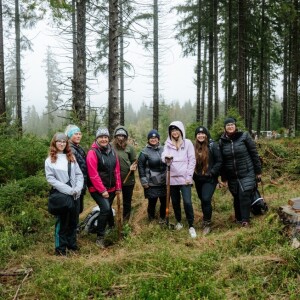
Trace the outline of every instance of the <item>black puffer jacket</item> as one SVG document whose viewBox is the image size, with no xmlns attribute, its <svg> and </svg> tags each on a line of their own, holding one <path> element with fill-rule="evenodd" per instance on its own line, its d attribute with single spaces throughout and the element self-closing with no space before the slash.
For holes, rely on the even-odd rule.
<svg viewBox="0 0 300 300">
<path fill-rule="evenodd" d="M 209 148 L 209 162 L 208 169 L 205 175 L 202 175 L 202 169 L 199 170 L 199 167 L 196 163 L 196 168 L 197 172 L 194 172 L 193 179 L 195 182 L 198 181 L 208 180 L 210 178 L 214 180 L 215 181 L 217 181 L 222 163 L 222 157 L 220 152 L 219 145 L 212 140 L 211 139 L 208 146 Z"/>
<path fill-rule="evenodd" d="M 163 147 L 159 146 L 155 146 L 147 145 L 141 152 L 138 161 L 138 167 L 139 175 L 141 183 L 144 187 L 149 185 L 149 187 L 145 189 L 145 198 L 154 198 L 166 195 L 166 165 L 162 162 L 161 158 L 161 154 L 163 151 Z"/>
<path fill-rule="evenodd" d="M 261 165 L 258 153 L 256 147 L 255 143 L 247 132 L 236 132 L 231 138 L 227 137 L 224 133 L 221 137 L 219 141 L 220 148 L 223 159 L 223 165 L 221 171 L 222 180 L 227 180 L 231 192 L 235 193 L 236 184 L 238 182 L 242 190 L 253 190 L 255 186 L 256 180 L 256 175 L 261 174 Z"/>
</svg>

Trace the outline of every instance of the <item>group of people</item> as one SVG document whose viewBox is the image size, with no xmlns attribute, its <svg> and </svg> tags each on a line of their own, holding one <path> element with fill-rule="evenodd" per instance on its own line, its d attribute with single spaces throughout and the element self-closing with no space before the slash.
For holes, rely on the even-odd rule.
<svg viewBox="0 0 300 300">
<path fill-rule="evenodd" d="M 94 141 L 87 155 L 80 145 L 82 134 L 78 126 L 70 125 L 66 128 L 65 133 L 57 133 L 53 136 L 50 146 L 49 155 L 45 162 L 45 168 L 46 178 L 53 188 L 74 197 L 75 209 L 57 217 L 55 227 L 55 254 L 60 255 L 66 255 L 66 250 L 78 250 L 76 238 L 76 231 L 79 219 L 79 215 L 83 210 L 83 198 L 87 188 L 100 209 L 97 225 L 97 238 L 96 243 L 101 249 L 105 247 L 104 239 L 107 229 L 114 227 L 114 220 L 112 206 L 115 196 L 122 193 L 123 203 L 123 221 L 127 222 L 130 218 L 132 197 L 135 183 L 135 176 L 134 171 L 138 170 L 139 178 L 144 191 L 145 197 L 148 201 L 147 213 L 150 222 L 156 218 L 156 203 L 160 200 L 159 223 L 164 224 L 166 220 L 167 202 L 167 186 L 169 191 L 176 221 L 175 230 L 181 230 L 184 226 L 182 221 L 181 204 L 182 200 L 190 237 L 195 239 L 197 235 L 194 225 L 194 213 L 192 201 L 192 187 L 193 181 L 200 201 L 203 214 L 202 226 L 204 235 L 211 231 L 212 209 L 211 200 L 221 175 L 221 184 L 228 187 L 234 198 L 235 221 L 244 227 L 249 226 L 250 216 L 251 195 L 256 185 L 256 180 L 261 177 L 261 166 L 255 143 L 247 132 L 238 131 L 235 118 L 227 118 L 224 123 L 224 132 L 218 142 L 213 141 L 207 128 L 203 126 L 196 127 L 194 143 L 185 137 L 185 129 L 183 123 L 179 121 L 172 122 L 168 128 L 168 137 L 163 147 L 160 143 L 160 133 L 154 129 L 150 130 L 147 136 L 147 143 L 137 157 L 134 147 L 128 142 L 128 132 L 124 126 L 118 126 L 114 131 L 111 143 L 108 128 L 98 128 Z M 68 174 L 68 163 L 71 163 L 71 175 Z M 169 176 L 165 176 L 168 168 Z"/>
</svg>

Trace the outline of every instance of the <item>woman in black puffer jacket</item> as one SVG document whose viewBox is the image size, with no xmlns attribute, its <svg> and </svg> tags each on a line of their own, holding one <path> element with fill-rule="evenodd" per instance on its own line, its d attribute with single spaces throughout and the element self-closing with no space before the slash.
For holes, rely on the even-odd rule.
<svg viewBox="0 0 300 300">
<path fill-rule="evenodd" d="M 223 165 L 221 171 L 222 180 L 226 186 L 228 185 L 230 191 L 234 198 L 234 206 L 236 222 L 240 223 L 244 226 L 248 226 L 250 218 L 251 196 L 256 184 L 256 180 L 261 178 L 261 165 L 256 146 L 249 133 L 237 131 L 236 122 L 235 118 L 227 118 L 224 123 L 224 132 L 220 138 L 219 143 L 221 152 L 223 159 Z"/>
<path fill-rule="evenodd" d="M 166 214 L 166 166 L 161 160 L 161 155 L 163 148 L 159 143 L 160 136 L 158 132 L 154 129 L 148 133 L 148 142 L 145 148 L 141 152 L 139 156 L 138 163 L 139 178 L 144 189 L 145 198 L 148 198 L 148 209 L 147 209 L 149 221 L 152 221 L 155 217 L 155 211 L 156 205 L 158 198 L 160 201 L 160 223 L 164 223 Z"/>
</svg>

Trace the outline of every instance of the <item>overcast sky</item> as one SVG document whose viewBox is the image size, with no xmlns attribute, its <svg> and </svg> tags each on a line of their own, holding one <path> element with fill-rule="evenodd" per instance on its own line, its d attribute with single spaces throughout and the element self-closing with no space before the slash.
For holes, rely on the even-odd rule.
<svg viewBox="0 0 300 300">
<path fill-rule="evenodd" d="M 194 74 L 193 69 L 196 63 L 196 57 L 183 58 L 181 49 L 176 40 L 171 38 L 174 31 L 173 28 L 176 18 L 175 14 L 169 13 L 163 16 L 164 22 L 160 24 L 164 32 L 164 36 L 168 35 L 169 39 L 161 39 L 160 41 L 162 52 L 160 55 L 160 75 L 159 84 L 160 94 L 168 104 L 173 101 L 179 101 L 181 104 L 189 100 L 195 102 L 195 86 L 193 83 Z M 34 105 L 40 114 L 46 106 L 46 78 L 44 64 L 43 60 L 46 58 L 46 52 L 47 46 L 53 47 L 51 51 L 59 53 L 56 47 L 59 47 L 59 41 L 57 37 L 53 37 L 53 29 L 46 25 L 46 22 L 40 22 L 35 31 L 26 32 L 27 37 L 29 35 L 33 43 L 34 52 L 23 52 L 22 67 L 25 74 L 25 79 L 23 95 L 23 110 L 26 110 L 27 106 Z M 134 79 L 126 79 L 125 86 L 126 90 L 125 95 L 125 102 L 133 104 L 134 108 L 138 108 L 143 103 L 149 103 L 152 99 L 152 61 L 148 52 L 131 41 L 130 47 L 126 50 L 125 59 L 134 64 Z M 96 90 L 97 94 L 91 97 L 92 104 L 96 106 L 102 106 L 107 105 L 108 98 L 107 93 L 107 77 L 103 76 L 94 79 L 92 88 Z M 59 64 L 60 67 L 65 67 L 64 63 L 68 60 L 66 57 L 64 62 Z M 177 4 L 184 1 L 176 0 Z"/>
</svg>

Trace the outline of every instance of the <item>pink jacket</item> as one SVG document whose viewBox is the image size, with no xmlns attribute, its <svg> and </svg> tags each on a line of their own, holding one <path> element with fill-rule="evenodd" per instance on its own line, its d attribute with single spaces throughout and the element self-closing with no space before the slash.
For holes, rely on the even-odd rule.
<svg viewBox="0 0 300 300">
<path fill-rule="evenodd" d="M 92 185 L 90 186 L 89 187 L 89 191 L 92 192 L 96 192 L 102 193 L 106 191 L 108 192 L 112 192 L 116 190 L 120 190 L 122 189 L 120 172 L 120 166 L 118 158 L 116 154 L 109 144 L 108 154 L 102 156 L 106 156 L 104 160 L 112 160 L 116 159 L 116 163 L 115 167 L 113 171 L 115 179 L 115 186 L 108 189 L 104 186 L 103 182 L 98 172 L 98 158 L 96 152 L 93 150 L 89 150 L 86 158 L 87 168 L 89 178 Z M 93 148 L 99 148 L 97 144 L 93 142 L 92 147 Z M 113 174 L 107 174 L 109 175 L 107 176 L 111 175 Z"/>
</svg>

